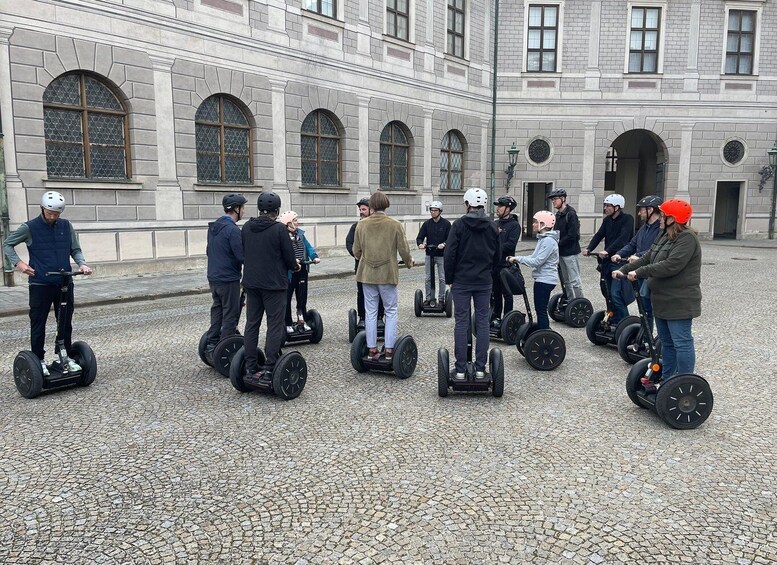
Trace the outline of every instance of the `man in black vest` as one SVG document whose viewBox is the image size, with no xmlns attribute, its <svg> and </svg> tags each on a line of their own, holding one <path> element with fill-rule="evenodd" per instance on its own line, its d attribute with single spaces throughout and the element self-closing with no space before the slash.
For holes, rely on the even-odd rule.
<svg viewBox="0 0 777 565">
<path fill-rule="evenodd" d="M 44 273 L 63 270 L 70 272 L 70 257 L 77 263 L 81 272 L 88 275 L 93 271 L 86 264 L 77 235 L 70 222 L 60 217 L 65 208 L 65 198 L 58 192 L 48 191 L 41 197 L 41 215 L 21 225 L 3 242 L 3 251 L 13 265 L 22 273 L 29 275 L 29 295 L 32 351 L 40 360 L 44 376 L 49 376 L 44 351 L 46 323 L 52 306 L 59 298 L 62 286 L 60 277 L 47 277 Z M 71 278 L 68 287 L 62 337 L 68 356 L 63 370 L 71 372 L 81 371 L 81 367 L 71 359 L 72 320 L 74 308 L 73 285 Z M 20 259 L 13 248 L 22 243 L 27 245 L 29 256 L 29 264 Z M 57 308 L 54 315 L 60 315 Z"/>
</svg>

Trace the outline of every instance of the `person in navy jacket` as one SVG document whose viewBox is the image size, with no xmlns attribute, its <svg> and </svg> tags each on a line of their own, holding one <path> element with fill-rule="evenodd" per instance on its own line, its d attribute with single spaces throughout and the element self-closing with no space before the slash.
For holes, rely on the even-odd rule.
<svg viewBox="0 0 777 565">
<path fill-rule="evenodd" d="M 436 287 L 437 301 L 442 305 L 445 294 L 445 276 L 443 259 L 445 244 L 451 228 L 451 223 L 442 216 L 443 207 L 442 202 L 436 200 L 431 202 L 429 209 L 431 217 L 423 223 L 418 233 L 416 240 L 419 249 L 425 249 L 426 253 L 425 260 L 425 306 L 435 305 L 434 284 L 434 272 L 436 268 L 437 280 Z"/>
<path fill-rule="evenodd" d="M 41 215 L 21 225 L 3 242 L 3 251 L 13 265 L 22 273 L 29 275 L 29 295 L 32 351 L 40 360 L 44 376 L 49 376 L 44 349 L 46 324 L 52 305 L 59 301 L 62 284 L 61 276 L 46 276 L 46 272 L 61 271 L 71 271 L 70 258 L 76 262 L 80 271 L 88 276 L 93 271 L 86 263 L 77 234 L 69 221 L 60 217 L 65 208 L 65 198 L 58 192 L 48 191 L 41 197 Z M 63 339 L 67 355 L 63 370 L 71 372 L 81 371 L 81 367 L 71 358 L 72 322 L 74 307 L 73 279 L 68 283 L 62 335 L 56 337 Z M 20 243 L 26 243 L 29 254 L 29 264 L 22 261 L 13 249 Z M 54 314 L 59 315 L 58 309 Z"/>
</svg>

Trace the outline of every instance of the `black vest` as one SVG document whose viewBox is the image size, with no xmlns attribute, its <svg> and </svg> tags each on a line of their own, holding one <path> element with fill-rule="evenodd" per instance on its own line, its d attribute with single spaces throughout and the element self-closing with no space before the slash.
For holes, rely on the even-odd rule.
<svg viewBox="0 0 777 565">
<path fill-rule="evenodd" d="M 59 285 L 63 282 L 61 277 L 46 277 L 44 273 L 61 270 L 70 271 L 71 237 L 72 230 L 70 222 L 60 217 L 53 225 L 48 224 L 41 215 L 34 219 L 26 222 L 30 230 L 31 242 L 28 246 L 29 256 L 29 264 L 35 271 L 35 275 L 29 278 L 29 284 L 46 284 Z"/>
</svg>

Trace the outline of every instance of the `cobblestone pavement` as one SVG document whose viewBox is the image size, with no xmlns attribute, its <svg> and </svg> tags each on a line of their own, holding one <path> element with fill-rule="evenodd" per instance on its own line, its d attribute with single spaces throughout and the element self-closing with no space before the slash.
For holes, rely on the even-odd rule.
<svg viewBox="0 0 777 565">
<path fill-rule="evenodd" d="M 553 373 L 533 372 L 514 348 L 502 345 L 506 366 L 505 396 L 499 400 L 487 395 L 436 396 L 436 348 L 452 345 L 452 319 L 412 316 L 412 293 L 422 282 L 422 268 L 402 272 L 400 314 L 401 331 L 416 336 L 421 354 L 415 375 L 404 382 L 387 375 L 354 372 L 348 360 L 346 309 L 355 301 L 353 280 L 320 280 L 312 287 L 310 302 L 324 317 L 325 335 L 321 344 L 298 346 L 309 363 L 310 377 L 302 396 L 288 403 L 259 393 L 241 394 L 198 359 L 196 343 L 207 325 L 209 298 L 201 295 L 82 308 L 76 312 L 75 337 L 91 343 L 100 363 L 94 385 L 22 400 L 13 386 L 11 367 L 16 350 L 29 348 L 26 316 L 2 319 L 0 372 L 0 563 L 497 563 L 777 563 L 777 437 L 775 332 L 768 302 L 775 280 L 775 250 L 707 245 L 704 249 L 704 314 L 695 324 L 699 373 L 707 377 L 715 393 L 715 411 L 697 430 L 675 431 L 629 401 L 623 388 L 628 367 L 614 349 L 591 346 L 583 330 L 554 325 L 565 337 L 569 352 L 563 365 Z M 593 261 L 582 261 L 588 295 L 601 307 Z"/>
</svg>

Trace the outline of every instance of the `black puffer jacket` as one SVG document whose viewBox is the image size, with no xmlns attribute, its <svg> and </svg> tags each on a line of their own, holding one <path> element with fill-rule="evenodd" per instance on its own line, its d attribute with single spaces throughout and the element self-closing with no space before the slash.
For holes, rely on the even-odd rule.
<svg viewBox="0 0 777 565">
<path fill-rule="evenodd" d="M 492 271 L 500 259 L 499 235 L 495 223 L 488 218 L 483 210 L 479 209 L 467 213 L 453 224 L 444 250 L 444 266 L 446 283 L 459 285 L 472 288 L 483 288 L 492 286 Z"/>
<path fill-rule="evenodd" d="M 507 267 L 506 257 L 515 255 L 515 249 L 521 233 L 521 227 L 517 214 L 512 214 L 506 218 L 496 220 L 495 224 L 498 229 L 500 248 L 500 259 L 497 265 L 498 268 Z"/>
<path fill-rule="evenodd" d="M 580 237 L 580 223 L 575 209 L 567 205 L 563 212 L 556 212 L 556 223 L 554 229 L 559 232 L 559 240 L 558 244 L 559 250 L 559 255 L 563 257 L 580 254 L 581 248 L 579 243 Z"/>
<path fill-rule="evenodd" d="M 292 243 L 289 237 L 286 226 L 268 217 L 263 216 L 258 218 L 251 218 L 242 228 L 242 239 L 245 258 L 243 272 L 242 286 L 249 289 L 274 290 L 285 290 L 288 286 L 287 270 L 297 271 L 299 267 L 296 260 Z"/>
</svg>

